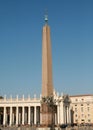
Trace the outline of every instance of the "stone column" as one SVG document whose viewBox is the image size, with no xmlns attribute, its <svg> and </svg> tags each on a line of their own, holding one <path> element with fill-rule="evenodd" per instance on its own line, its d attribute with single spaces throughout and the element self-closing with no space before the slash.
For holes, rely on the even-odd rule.
<svg viewBox="0 0 93 130">
<path fill-rule="evenodd" d="M 57 124 L 57 114 L 55 112 L 55 124 Z"/>
<path fill-rule="evenodd" d="M 4 126 L 6 123 L 6 107 L 4 107 L 4 113 L 3 124 Z"/>
<path fill-rule="evenodd" d="M 64 114 L 63 113 L 64 119 L 64 124 L 66 124 L 66 113 L 65 106 L 63 106 L 63 110 Z"/>
<path fill-rule="evenodd" d="M 14 113 L 12 113 L 12 122 L 14 126 Z"/>
<path fill-rule="evenodd" d="M 30 105 L 28 108 L 28 123 L 30 126 L 30 116 L 31 118 L 30 113 Z"/>
<path fill-rule="evenodd" d="M 57 122 L 59 125 L 60 121 L 60 107 L 58 103 L 57 110 Z"/>
<path fill-rule="evenodd" d="M 63 104 L 64 106 L 63 102 L 60 102 L 60 115 L 59 113 L 60 117 L 60 124 L 64 124 L 64 113 Z"/>
<path fill-rule="evenodd" d="M 12 107 L 10 107 L 10 123 L 9 121 L 10 125 L 9 123 L 10 127 L 12 124 Z"/>
<path fill-rule="evenodd" d="M 34 108 L 34 124 L 36 124 L 36 105 Z"/>
<path fill-rule="evenodd" d="M 19 111 L 18 118 L 18 124 L 21 124 L 22 120 L 21 119 L 21 113 Z"/>
<path fill-rule="evenodd" d="M 42 124 L 42 113 L 40 111 L 40 124 Z"/>
<path fill-rule="evenodd" d="M 16 125 L 18 125 L 18 107 L 16 107 Z"/>
<path fill-rule="evenodd" d="M 69 122 L 69 109 L 67 105 L 67 125 Z"/>
<path fill-rule="evenodd" d="M 69 106 L 69 122 L 71 125 L 71 111 Z"/>
<path fill-rule="evenodd" d="M 24 125 L 24 105 L 22 108 L 22 125 Z"/>
<path fill-rule="evenodd" d="M 66 125 L 67 123 L 67 105 L 65 108 L 65 115 Z"/>
</svg>

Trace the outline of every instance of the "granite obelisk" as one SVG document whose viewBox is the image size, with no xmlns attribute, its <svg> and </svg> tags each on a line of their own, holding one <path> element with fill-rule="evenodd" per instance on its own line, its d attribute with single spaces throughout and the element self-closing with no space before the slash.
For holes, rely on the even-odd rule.
<svg viewBox="0 0 93 130">
<path fill-rule="evenodd" d="M 45 15 L 45 25 L 43 26 L 42 39 L 42 97 L 47 97 L 53 95 L 53 87 L 52 72 L 52 63 L 51 48 L 51 44 L 50 31 L 50 27 L 48 25 L 48 17 L 49 16 Z M 49 126 L 52 122 L 52 113 L 48 105 L 44 104 L 43 103 L 41 107 L 42 109 L 42 125 L 44 125 Z"/>
</svg>

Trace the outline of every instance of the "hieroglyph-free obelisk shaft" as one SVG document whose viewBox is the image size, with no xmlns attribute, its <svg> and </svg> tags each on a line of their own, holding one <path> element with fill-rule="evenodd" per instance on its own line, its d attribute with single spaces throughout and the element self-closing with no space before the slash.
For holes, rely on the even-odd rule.
<svg viewBox="0 0 93 130">
<path fill-rule="evenodd" d="M 43 28 L 43 32 L 42 47 L 42 96 L 49 96 L 53 94 L 53 89 L 52 74 L 52 63 L 51 50 L 51 46 L 50 33 L 50 29 L 48 25 L 46 24 Z"/>
<path fill-rule="evenodd" d="M 50 32 L 50 28 L 47 23 L 44 25 L 43 30 L 42 45 L 42 97 L 47 97 L 53 95 L 53 88 L 52 73 L 52 60 L 51 51 L 51 47 Z M 52 113 L 48 105 L 44 104 L 43 103 L 41 107 L 42 109 L 42 123 L 43 125 L 47 125 L 47 126 L 51 124 L 52 122 Z M 46 18 L 45 21 L 46 22 Z"/>
</svg>

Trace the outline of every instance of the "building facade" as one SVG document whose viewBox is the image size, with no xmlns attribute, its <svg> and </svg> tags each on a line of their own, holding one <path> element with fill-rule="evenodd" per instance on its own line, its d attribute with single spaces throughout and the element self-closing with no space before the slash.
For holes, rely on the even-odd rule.
<svg viewBox="0 0 93 130">
<path fill-rule="evenodd" d="M 34 98 L 30 98 L 28 95 L 28 98 L 24 98 L 24 95 L 22 98 L 18 98 L 18 95 L 14 100 L 11 96 L 8 100 L 6 97 L 6 96 L 2 99 L 0 99 L 0 125 L 8 126 L 17 125 L 15 126 L 22 125 L 41 125 L 42 121 L 42 114 L 40 110 L 41 110 L 41 95 L 40 98 L 36 98 L 36 95 Z M 54 97 L 56 101 L 56 110 L 55 117 L 54 121 L 55 125 L 63 124 L 67 124 L 71 123 L 71 119 L 70 112 L 71 111 L 70 104 L 70 100 L 68 95 L 62 96 L 57 95 L 59 94 L 54 93 Z"/>
<path fill-rule="evenodd" d="M 71 101 L 72 115 L 72 119 L 74 123 L 81 124 L 88 124 L 86 123 L 90 124 L 93 123 L 93 95 L 77 95 L 73 96 L 70 96 Z"/>
<path fill-rule="evenodd" d="M 18 98 L 18 96 L 15 98 L 9 97 L 11 98 L 6 98 L 6 96 L 5 95 L 3 99 L 0 99 L 0 125 L 8 126 L 17 125 L 15 126 L 22 125 L 41 125 L 42 121 L 41 104 L 41 95 L 40 98 L 36 98 L 36 96 L 33 97 L 35 98 L 31 98 L 29 95 L 28 98 L 24 98 L 24 95 L 22 98 Z M 55 117 L 54 121 L 55 125 L 66 124 L 76 123 L 77 124 L 93 124 L 93 95 L 78 95 L 70 96 L 70 97 L 67 95 L 60 95 L 59 97 L 59 94 L 54 92 L 54 98 L 56 101 L 56 110 Z"/>
</svg>

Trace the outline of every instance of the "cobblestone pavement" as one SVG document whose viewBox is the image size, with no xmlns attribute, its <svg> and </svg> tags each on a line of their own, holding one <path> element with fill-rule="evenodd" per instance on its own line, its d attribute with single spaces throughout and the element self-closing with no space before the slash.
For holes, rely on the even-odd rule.
<svg viewBox="0 0 93 130">
<path fill-rule="evenodd" d="M 65 130 L 93 130 L 93 127 L 87 126 L 80 126 L 82 127 L 75 126 L 77 127 L 69 128 L 65 128 Z M 62 130 L 62 129 L 61 128 L 61 130 Z"/>
<path fill-rule="evenodd" d="M 36 130 L 38 128 L 34 127 L 27 127 L 23 126 L 25 127 L 0 127 L 0 130 Z M 86 126 L 88 127 L 84 126 L 82 127 L 76 127 L 70 128 L 72 127 L 66 128 L 61 128 L 58 130 L 93 130 L 93 127 Z"/>
<path fill-rule="evenodd" d="M 0 130 L 36 130 L 36 128 L 32 127 L 1 127 Z"/>
</svg>

